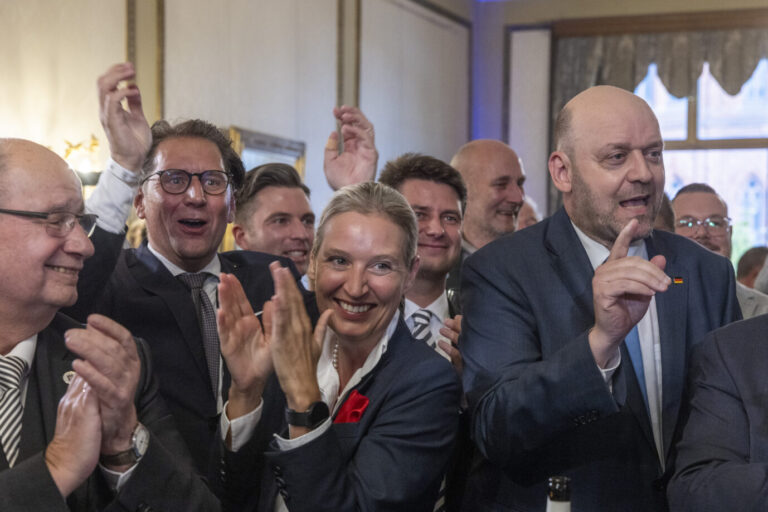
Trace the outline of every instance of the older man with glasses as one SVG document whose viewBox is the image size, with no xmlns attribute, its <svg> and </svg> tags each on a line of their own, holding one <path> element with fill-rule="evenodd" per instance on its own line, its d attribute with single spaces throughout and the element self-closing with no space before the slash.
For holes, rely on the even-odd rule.
<svg viewBox="0 0 768 512">
<path fill-rule="evenodd" d="M 731 220 L 728 216 L 727 205 L 712 187 L 703 183 L 692 183 L 680 189 L 673 200 L 672 205 L 675 215 L 675 232 L 695 241 L 714 252 L 730 259 L 732 248 L 731 244 L 732 232 Z M 768 313 L 768 296 L 756 290 L 750 289 L 737 281 L 736 286 L 737 297 L 744 319 L 762 314 Z"/>
<path fill-rule="evenodd" d="M 76 301 L 78 277 L 85 260 L 95 253 L 90 240 L 98 216 L 84 211 L 80 181 L 61 158 L 40 145 L 17 139 L 0 139 L 0 236 L 4 242 L 0 248 L 0 508 L 4 511 L 49 510 L 219 510 L 219 503 L 191 467 L 191 460 L 158 390 L 145 343 L 136 342 L 125 328 L 103 316 L 91 315 L 84 326 L 57 311 Z"/>
</svg>

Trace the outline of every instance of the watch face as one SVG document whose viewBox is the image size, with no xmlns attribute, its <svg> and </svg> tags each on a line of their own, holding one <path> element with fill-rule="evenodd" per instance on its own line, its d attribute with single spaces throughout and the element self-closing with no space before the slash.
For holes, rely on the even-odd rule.
<svg viewBox="0 0 768 512">
<path fill-rule="evenodd" d="M 149 439 L 150 435 L 148 430 L 143 424 L 139 424 L 134 432 L 133 439 L 133 448 L 135 453 L 137 457 L 142 457 L 146 453 L 149 443 Z"/>
</svg>

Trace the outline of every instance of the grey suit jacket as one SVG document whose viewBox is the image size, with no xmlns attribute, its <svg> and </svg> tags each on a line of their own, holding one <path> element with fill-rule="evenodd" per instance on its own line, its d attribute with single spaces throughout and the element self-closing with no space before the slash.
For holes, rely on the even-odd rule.
<svg viewBox="0 0 768 512">
<path fill-rule="evenodd" d="M 604 381 L 589 348 L 587 335 L 594 322 L 591 281 L 594 271 L 564 209 L 536 225 L 493 242 L 470 257 L 463 268 L 462 293 L 464 316 L 460 343 L 465 360 L 464 383 L 473 416 L 472 435 L 485 461 L 471 477 L 465 501 L 467 510 L 541 510 L 548 476 L 567 475 L 573 478 L 573 512 L 597 510 L 648 511 L 667 509 L 664 489 L 666 478 L 654 445 L 648 413 L 626 349 L 621 345 L 622 362 L 614 375 L 612 394 Z M 656 296 L 661 348 L 663 395 L 662 437 L 667 469 L 671 466 L 670 453 L 676 433 L 689 349 L 711 330 L 740 317 L 735 291 L 733 269 L 727 260 L 682 237 L 661 231 L 645 240 L 649 258 L 662 253 L 667 259 L 666 273 L 683 281 Z"/>
<path fill-rule="evenodd" d="M 708 512 L 735 511 L 763 511 L 768 509 L 768 402 L 768 377 L 768 344 L 765 336 L 768 331 L 768 316 L 764 315 L 735 323 L 710 333 L 696 350 L 691 367 L 689 414 L 678 449 L 675 475 L 669 486 L 670 508 L 675 511 Z"/>
<path fill-rule="evenodd" d="M 62 377 L 70 369 L 75 356 L 64 346 L 63 335 L 66 330 L 81 325 L 59 313 L 48 327 L 39 334 L 34 362 L 30 371 L 21 435 L 19 462 L 10 470 L 4 456 L 0 456 L 0 511 L 94 511 L 98 510 L 119 511 L 186 511 L 190 510 L 211 511 L 219 510 L 219 503 L 194 470 L 187 450 L 160 395 L 146 347 L 142 342 L 138 344 L 142 370 L 135 400 L 139 420 L 151 430 L 150 447 L 118 495 L 113 495 L 97 468 L 84 484 L 65 500 L 61 496 L 45 464 L 44 450 L 54 435 L 58 402 L 68 388 Z"/>
<path fill-rule="evenodd" d="M 743 318 L 746 319 L 763 314 L 768 313 L 768 295 L 747 287 L 737 281 L 736 288 L 737 298 L 741 309 Z"/>
</svg>

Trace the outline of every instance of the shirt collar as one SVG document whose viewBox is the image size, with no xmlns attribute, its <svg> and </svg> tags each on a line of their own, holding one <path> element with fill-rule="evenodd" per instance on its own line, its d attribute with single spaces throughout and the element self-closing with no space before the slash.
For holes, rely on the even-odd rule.
<svg viewBox="0 0 768 512">
<path fill-rule="evenodd" d="M 15 356 L 19 357 L 27 363 L 27 372 L 32 367 L 37 341 L 37 334 L 34 335 L 20 342 L 5 356 L 0 356 L 0 357 Z"/>
<path fill-rule="evenodd" d="M 593 270 L 603 263 L 609 257 L 610 250 L 600 243 L 591 238 L 582 231 L 571 221 L 571 223 L 580 241 L 586 252 L 592 266 Z M 643 239 L 631 242 L 628 252 L 628 256 L 638 256 L 647 260 L 647 251 Z"/>
<path fill-rule="evenodd" d="M 449 306 L 447 296 L 447 294 L 444 290 L 439 297 L 432 303 L 426 307 L 422 308 L 412 301 L 406 298 L 404 306 L 404 317 L 407 319 L 411 317 L 413 313 L 421 309 L 426 309 L 428 310 L 441 321 L 444 319 L 449 317 Z"/>
<path fill-rule="evenodd" d="M 477 248 L 474 246 L 463 237 L 462 238 L 462 247 L 468 254 L 472 254 L 477 251 Z"/>
<path fill-rule="evenodd" d="M 166 258 L 152 247 L 152 245 L 148 243 L 148 249 L 169 271 L 174 277 L 187 272 L 187 271 L 179 267 Z M 221 264 L 218 255 L 214 255 L 210 262 L 202 269 L 198 272 L 208 273 L 214 276 L 218 277 L 221 272 Z"/>
</svg>

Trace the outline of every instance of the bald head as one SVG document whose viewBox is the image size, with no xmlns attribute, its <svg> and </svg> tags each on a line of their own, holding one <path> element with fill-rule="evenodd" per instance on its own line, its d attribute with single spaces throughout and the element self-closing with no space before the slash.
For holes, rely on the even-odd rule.
<svg viewBox="0 0 768 512">
<path fill-rule="evenodd" d="M 555 185 L 563 194 L 563 203 L 570 218 L 585 234 L 610 248 L 621 229 L 634 217 L 640 222 L 635 238 L 644 238 L 650 233 L 660 206 L 664 183 L 663 144 L 657 119 L 645 101 L 628 91 L 610 86 L 598 86 L 586 90 L 569 101 L 557 117 L 555 135 L 556 151 L 550 155 L 549 166 L 550 174 Z"/>
<path fill-rule="evenodd" d="M 41 145 L 28 140 L 12 138 L 0 138 L 0 199 L 2 199 L 7 187 L 5 182 L 8 174 L 14 170 L 14 176 L 22 175 L 29 175 L 32 180 L 41 180 L 55 172 L 65 172 L 79 180 L 63 159 L 51 150 Z"/>
<path fill-rule="evenodd" d="M 463 230 L 464 238 L 474 246 L 478 248 L 507 233 L 514 231 L 518 212 L 522 205 L 524 196 L 523 185 L 525 178 L 522 162 L 514 150 L 498 140 L 480 139 L 468 143 L 461 147 L 451 161 L 451 166 L 460 172 L 467 186 L 467 199 Z"/>
</svg>

